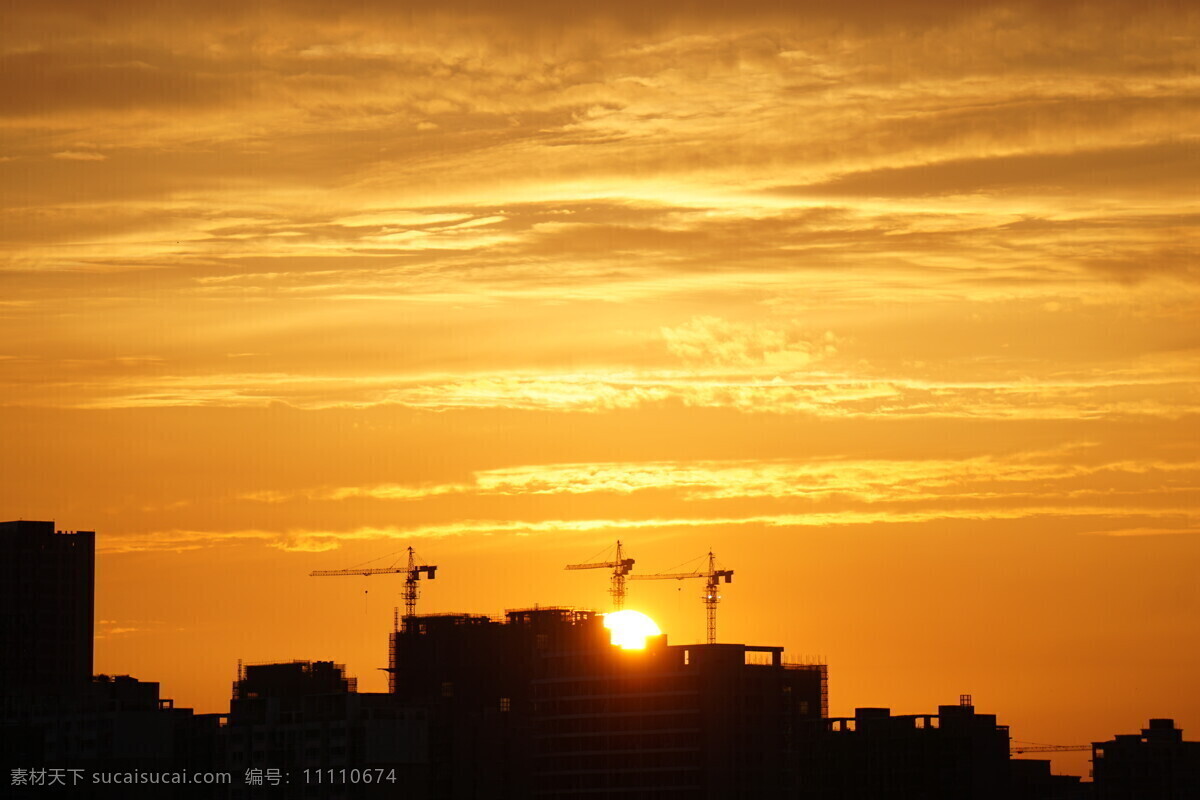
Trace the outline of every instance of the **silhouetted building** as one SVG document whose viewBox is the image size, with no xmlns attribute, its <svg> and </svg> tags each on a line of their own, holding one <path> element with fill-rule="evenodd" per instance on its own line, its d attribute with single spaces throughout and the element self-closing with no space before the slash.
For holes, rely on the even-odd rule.
<svg viewBox="0 0 1200 800">
<path fill-rule="evenodd" d="M 782 648 L 726 644 L 668 646 L 661 636 L 644 650 L 625 651 L 610 647 L 598 658 L 595 648 L 550 652 L 534 685 L 534 746 L 537 796 L 560 798 L 589 796 L 751 798 L 779 796 L 788 785 L 791 764 L 789 746 L 800 722 L 822 716 L 827 671 L 823 665 L 787 665 L 782 661 Z"/>
<path fill-rule="evenodd" d="M 207 772 L 217 769 L 223 762 L 219 749 L 220 714 L 195 715 L 191 709 L 175 708 L 172 700 L 160 698 L 158 683 L 139 681 L 128 676 L 96 676 L 85 691 L 67 695 L 27 696 L 21 704 L 12 703 L 0 723 L 0 772 L 7 791 L 14 797 L 41 797 L 52 790 L 53 771 L 57 769 L 62 791 L 78 798 L 162 798 L 167 791 L 173 797 L 226 798 L 228 786 L 135 786 L 94 781 L 93 776 L 140 772 Z M 14 775 L 21 771 L 31 774 L 22 784 Z M 35 775 L 40 769 L 45 776 L 39 786 Z"/>
<path fill-rule="evenodd" d="M 1180 800 L 1200 798 L 1200 742 L 1183 741 L 1183 731 L 1176 728 L 1173 719 L 1151 719 L 1148 727 L 1139 734 L 1116 735 L 1111 741 L 1092 743 L 1093 776 L 1097 800 Z"/>
<path fill-rule="evenodd" d="M 91 680 L 93 656 L 93 628 L 95 540 L 94 531 L 57 532 L 53 521 L 0 521 L 0 694 L 45 694 L 85 691 Z"/>
<path fill-rule="evenodd" d="M 1046 759 L 1023 759 L 1010 759 L 1009 766 L 1010 781 L 1008 797 L 1018 800 L 1089 800 L 1093 799 L 1092 784 L 1082 782 L 1080 776 L 1055 774 L 1051 773 L 1051 762 Z"/>
<path fill-rule="evenodd" d="M 429 704 L 433 718 L 432 760 L 435 766 L 433 790 L 437 797 L 760 797 L 777 795 L 788 779 L 788 745 L 801 721 L 822 716 L 826 694 L 825 666 L 784 664 L 781 648 L 733 644 L 668 646 L 665 636 L 651 637 L 642 651 L 612 647 L 600 614 L 552 607 L 509 611 L 502 621 L 474 615 L 421 616 L 407 619 L 404 630 L 393 634 L 392 691 L 406 702 Z"/>
<path fill-rule="evenodd" d="M 229 718 L 223 732 L 228 768 L 240 778 L 249 769 L 290 773 L 290 783 L 277 782 L 278 791 L 289 797 L 428 797 L 428 717 L 425 709 L 403 706 L 392 694 L 356 693 L 356 679 L 345 676 L 344 667 L 328 661 L 298 661 L 244 666 L 234 687 Z M 272 786 L 269 775 L 262 786 L 240 784 L 235 796 L 257 797 Z M 370 783 L 342 772 L 372 770 Z"/>
<path fill-rule="evenodd" d="M 430 712 L 431 792 L 437 798 L 527 797 L 531 789 L 532 757 L 530 739 L 533 679 L 541 653 L 583 633 L 581 612 L 547 608 L 528 616 L 514 612 L 511 626 L 483 615 L 457 614 L 406 617 L 403 630 L 391 634 L 390 690 L 401 703 L 426 707 Z"/>
<path fill-rule="evenodd" d="M 781 647 L 738 644 L 669 645 L 666 636 L 649 637 L 641 650 L 613 647 L 601 613 L 556 607 L 511 610 L 501 618 L 467 614 L 410 616 L 391 637 L 388 694 L 361 694 L 342 666 L 326 660 L 240 666 L 228 715 L 197 715 L 159 697 L 159 684 L 121 676 L 91 676 L 95 534 L 56 532 L 53 522 L 0 522 L 0 767 L 6 772 L 59 765 L 90 770 L 228 770 L 233 785 L 171 788 L 170 795 L 206 798 L 313 797 L 497 798 L 790 798 L 804 800 L 1082 800 L 1093 787 L 1072 777 L 1051 775 L 1047 761 L 1010 761 L 1008 731 L 993 715 L 977 714 L 968 696 L 934 714 L 893 716 L 887 708 L 859 708 L 851 718 L 828 719 L 827 668 L 822 664 L 787 664 Z M 1152 720 L 1148 730 L 1093 745 L 1096 800 L 1200 798 L 1200 742 L 1185 742 L 1171 720 Z M 71 792 L 78 797 L 130 797 L 123 785 Z M 375 780 L 353 779 L 370 769 Z M 154 787 L 138 796 L 163 796 Z"/>
<path fill-rule="evenodd" d="M 998 800 L 1010 797 L 1009 728 L 997 724 L 995 715 L 977 714 L 966 696 L 959 705 L 939 705 L 937 714 L 892 715 L 888 708 L 858 708 L 853 717 L 825 719 L 802 724 L 796 742 L 796 797 L 817 800 L 901 799 L 944 800 Z"/>
<path fill-rule="evenodd" d="M 77 772 L 61 776 L 74 797 L 144 796 L 128 786 L 97 786 L 87 781 L 93 771 L 211 769 L 222 761 L 218 748 L 219 715 L 196 715 L 159 696 L 159 684 L 122 676 L 92 676 L 95 540 L 93 531 L 57 532 L 52 521 L 17 521 L 0 523 L 0 768 L 6 788 L 16 795 L 46 791 L 47 786 L 17 784 L 13 772 L 71 768 Z M 199 792 L 177 791 L 176 795 L 220 797 L 209 788 Z"/>
<path fill-rule="evenodd" d="M 64 703 L 43 703 L 32 708 L 26 719 L 30 726 L 40 734 L 26 740 L 26 748 L 35 751 L 32 763 L 117 767 L 167 767 L 171 765 L 211 768 L 216 761 L 215 734 L 219 724 L 219 715 L 195 715 L 191 709 L 175 708 L 172 700 L 161 698 L 159 683 L 140 681 L 129 676 L 94 676 L 87 693 Z"/>
</svg>

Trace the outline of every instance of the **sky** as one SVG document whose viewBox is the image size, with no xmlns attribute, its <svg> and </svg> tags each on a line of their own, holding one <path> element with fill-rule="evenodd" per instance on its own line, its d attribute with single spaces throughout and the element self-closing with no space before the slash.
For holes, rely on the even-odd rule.
<svg viewBox="0 0 1200 800">
<path fill-rule="evenodd" d="M 161 681 L 164 695 L 203 711 L 225 710 L 238 662 L 331 658 L 380 692 L 399 578 L 308 578 L 310 570 L 391 565 L 410 546 L 440 570 L 424 587 L 419 611 L 493 613 L 537 603 L 608 608 L 605 573 L 562 570 L 623 542 L 639 573 L 692 570 L 710 549 L 736 574 L 719 607 L 719 639 L 786 646 L 790 657 L 828 660 L 834 715 L 865 705 L 923 714 L 968 692 L 1020 740 L 1074 745 L 1133 731 L 1164 715 L 1200 739 L 1200 586 L 1200 269 L 1197 265 L 1200 102 L 1196 8 L 1172 2 L 612 2 L 584 7 L 550 2 L 6 2 L 0 35 L 0 439 L 4 444 L 0 515 L 98 531 L 96 670 Z M 704 639 L 701 581 L 631 583 L 627 605 L 651 615 L 675 644 Z M 1073 756 L 1055 762 L 1079 774 L 1087 762 Z"/>
</svg>

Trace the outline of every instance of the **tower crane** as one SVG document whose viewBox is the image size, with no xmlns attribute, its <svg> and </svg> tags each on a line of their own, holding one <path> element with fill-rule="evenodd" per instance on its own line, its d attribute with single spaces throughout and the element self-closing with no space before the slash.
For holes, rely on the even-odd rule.
<svg viewBox="0 0 1200 800">
<path fill-rule="evenodd" d="M 407 547 L 408 558 L 407 566 L 392 566 L 384 568 L 355 568 L 335 570 L 316 570 L 310 573 L 310 577 L 346 576 L 357 575 L 368 576 L 380 574 L 404 574 L 405 578 L 403 594 L 406 619 L 415 615 L 417 601 L 419 594 L 418 581 L 423 574 L 429 580 L 435 579 L 437 565 L 420 565 L 416 563 L 415 554 L 413 547 Z"/>
<path fill-rule="evenodd" d="M 708 569 L 704 572 L 699 571 L 687 573 L 664 573 L 648 575 L 634 575 L 629 577 L 634 580 L 659 580 L 670 579 L 681 580 L 689 578 L 706 578 L 705 591 L 702 597 L 706 606 L 707 614 L 707 644 L 716 644 L 716 605 L 720 601 L 719 586 L 723 578 L 725 583 L 731 583 L 734 570 L 717 570 L 714 553 L 710 550 L 708 554 Z"/>
<path fill-rule="evenodd" d="M 611 586 L 609 592 L 613 599 L 613 606 L 616 611 L 622 611 L 625 597 L 625 581 L 636 561 L 631 558 L 624 558 L 622 543 L 618 540 L 616 544 L 615 558 L 611 561 L 568 565 L 564 569 L 571 570 L 606 568 L 612 568 Z"/>
</svg>

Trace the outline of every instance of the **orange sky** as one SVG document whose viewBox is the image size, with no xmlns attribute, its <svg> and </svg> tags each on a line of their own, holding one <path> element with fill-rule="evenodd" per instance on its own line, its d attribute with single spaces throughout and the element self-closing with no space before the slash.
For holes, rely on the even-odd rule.
<svg viewBox="0 0 1200 800">
<path fill-rule="evenodd" d="M 0 249 L 0 518 L 46 519 L 99 533 L 96 669 L 161 681 L 166 695 L 202 710 L 225 709 L 237 662 L 327 657 L 346 662 L 364 690 L 380 690 L 397 580 L 307 578 L 414 546 L 440 569 L 421 610 L 493 612 L 540 602 L 605 607 L 606 575 L 562 571 L 621 537 L 642 573 L 669 569 L 712 548 L 737 573 L 721 607 L 720 636 L 828 657 L 835 715 L 865 704 L 923 713 L 968 691 L 1024 740 L 1075 744 L 1135 730 L 1151 716 L 1173 716 L 1198 739 L 1200 478 L 1197 14 L 1183 3 L 819 3 L 611 2 L 585 13 L 547 2 L 484 3 L 142 2 L 5 2 L 0 37 L 0 193 L 5 201 Z M 704 637 L 699 584 L 631 583 L 630 606 L 650 613 L 677 644 Z"/>
</svg>

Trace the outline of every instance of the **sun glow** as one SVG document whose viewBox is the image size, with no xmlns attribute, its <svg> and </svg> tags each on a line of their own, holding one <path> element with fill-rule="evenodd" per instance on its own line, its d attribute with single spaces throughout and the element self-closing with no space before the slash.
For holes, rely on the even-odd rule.
<svg viewBox="0 0 1200 800">
<path fill-rule="evenodd" d="M 662 632 L 657 625 L 649 616 L 634 610 L 623 610 L 604 615 L 604 626 L 611 631 L 610 641 L 612 645 L 627 649 L 644 649 L 647 637 L 662 635 Z"/>
</svg>

